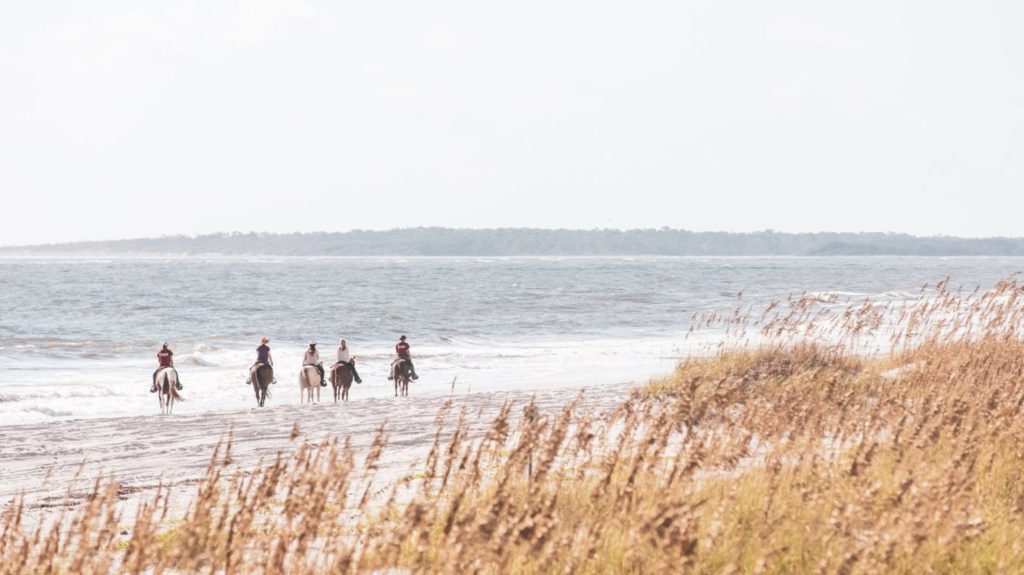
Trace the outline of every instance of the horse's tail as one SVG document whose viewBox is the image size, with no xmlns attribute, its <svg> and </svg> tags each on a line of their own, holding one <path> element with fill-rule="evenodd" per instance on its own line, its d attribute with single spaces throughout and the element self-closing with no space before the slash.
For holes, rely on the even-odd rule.
<svg viewBox="0 0 1024 575">
<path fill-rule="evenodd" d="M 254 379 L 255 383 L 265 395 L 267 397 L 271 396 L 270 385 L 273 378 L 270 366 L 262 365 L 257 367 Z"/>
<path fill-rule="evenodd" d="M 171 397 L 173 397 L 175 401 L 183 402 L 186 399 L 180 395 L 177 390 L 176 385 L 179 381 L 177 371 L 172 369 L 170 375 L 169 373 L 165 380 L 166 381 L 170 391 L 169 393 Z M 171 376 L 173 373 L 173 383 L 171 380 Z"/>
</svg>

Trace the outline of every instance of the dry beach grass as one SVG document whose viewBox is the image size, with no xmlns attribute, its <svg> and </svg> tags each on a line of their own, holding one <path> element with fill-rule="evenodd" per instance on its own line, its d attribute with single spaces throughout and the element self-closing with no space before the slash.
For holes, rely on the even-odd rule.
<svg viewBox="0 0 1024 575">
<path fill-rule="evenodd" d="M 206 476 L 195 486 L 164 486 L 142 499 L 127 521 L 116 478 L 98 478 L 88 499 L 43 522 L 25 522 L 26 509 L 16 501 L 5 510 L 0 526 L 0 571 L 7 573 L 241 573 L 404 572 L 563 573 L 678 572 L 709 573 L 975 573 L 1024 571 L 1024 395 L 1024 288 L 1011 279 L 986 292 L 962 293 L 940 283 L 911 302 L 838 302 L 800 296 L 760 309 L 698 318 L 698 324 L 724 326 L 732 335 L 712 354 L 684 361 L 673 374 L 635 391 L 612 411 L 592 412 L 571 401 L 560 411 L 541 411 L 530 405 L 506 403 L 483 434 L 466 434 L 470 411 L 453 399 L 438 412 L 433 444 L 416 472 L 382 487 L 373 477 L 388 446 L 388 429 L 379 429 L 370 448 L 358 454 L 344 438 L 302 443 L 253 469 L 233 465 L 229 438 L 212 454 Z M 173 490 L 195 490 L 184 513 L 169 503 Z"/>
</svg>

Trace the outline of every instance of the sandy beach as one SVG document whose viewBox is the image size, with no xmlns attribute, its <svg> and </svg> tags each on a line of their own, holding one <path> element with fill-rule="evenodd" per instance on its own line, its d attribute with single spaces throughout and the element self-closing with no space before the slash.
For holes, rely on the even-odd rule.
<svg viewBox="0 0 1024 575">
<path fill-rule="evenodd" d="M 5 508 L 22 493 L 31 516 L 44 517 L 48 510 L 76 504 L 88 494 L 99 475 L 116 479 L 127 504 L 150 493 L 161 483 L 186 486 L 201 477 L 218 442 L 232 434 L 232 460 L 241 469 L 248 469 L 289 450 L 302 440 L 317 441 L 335 436 L 350 439 L 358 457 L 365 454 L 382 425 L 389 439 L 377 478 L 382 490 L 395 481 L 414 473 L 429 448 L 435 433 L 435 419 L 446 402 L 452 400 L 455 414 L 465 407 L 471 436 L 481 434 L 506 401 L 513 402 L 516 416 L 535 394 L 521 391 L 470 393 L 445 397 L 366 398 L 336 405 L 327 397 L 327 402 L 303 405 L 289 404 L 250 409 L 182 415 L 149 415 L 123 418 L 74 420 L 47 424 L 0 427 L 0 501 Z M 592 386 L 584 391 L 583 408 L 599 412 L 612 408 L 628 394 L 629 384 Z M 578 395 L 579 389 L 564 388 L 536 393 L 537 406 L 543 413 L 557 412 Z M 181 496 L 191 495 L 191 489 L 181 489 Z"/>
</svg>

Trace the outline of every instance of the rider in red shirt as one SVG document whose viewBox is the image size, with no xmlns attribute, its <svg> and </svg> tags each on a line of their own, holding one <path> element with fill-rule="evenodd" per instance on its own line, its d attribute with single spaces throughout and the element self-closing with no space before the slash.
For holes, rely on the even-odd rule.
<svg viewBox="0 0 1024 575">
<path fill-rule="evenodd" d="M 406 336 L 402 335 L 395 347 L 398 358 L 407 361 L 410 367 L 411 378 L 414 380 L 418 379 L 418 375 L 416 374 L 414 365 L 411 358 L 410 350 L 410 346 L 406 341 Z M 392 381 L 393 377 L 389 375 L 388 379 Z"/>
<path fill-rule="evenodd" d="M 168 343 L 164 342 L 160 351 L 158 351 L 157 356 L 159 365 L 152 377 L 153 381 L 150 392 L 154 394 L 157 390 L 156 381 L 156 377 L 161 369 L 174 367 L 173 360 L 173 353 L 169 348 Z M 176 386 L 177 389 L 182 389 L 180 382 Z"/>
</svg>

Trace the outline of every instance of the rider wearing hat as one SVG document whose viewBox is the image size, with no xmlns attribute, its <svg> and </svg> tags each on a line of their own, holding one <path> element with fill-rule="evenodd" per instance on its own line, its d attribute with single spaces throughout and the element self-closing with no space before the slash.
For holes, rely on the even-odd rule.
<svg viewBox="0 0 1024 575">
<path fill-rule="evenodd" d="M 261 364 L 265 365 L 271 369 L 271 383 L 276 383 L 276 378 L 273 377 L 273 361 L 270 348 L 267 344 L 271 341 L 269 338 L 264 336 L 260 340 L 260 344 L 257 348 L 257 358 L 255 363 L 250 368 L 250 377 L 254 370 Z M 251 380 L 245 383 L 251 383 Z"/>
<path fill-rule="evenodd" d="M 309 342 L 309 347 L 304 354 L 303 363 L 303 367 L 312 365 L 316 368 L 321 377 L 321 386 L 326 386 L 326 380 L 323 366 L 316 348 L 317 343 L 313 341 Z"/>
<path fill-rule="evenodd" d="M 173 353 L 169 348 L 169 344 L 164 342 L 161 349 L 157 352 L 158 366 L 157 370 L 153 373 L 152 378 L 151 393 L 157 392 L 156 377 L 157 375 L 162 369 L 174 367 L 173 360 Z M 182 390 L 182 386 L 179 381 L 176 385 L 177 390 Z"/>
<path fill-rule="evenodd" d="M 417 374 L 416 374 L 414 365 L 411 358 L 410 347 L 406 340 L 407 339 L 405 335 L 401 335 L 395 349 L 399 360 L 404 360 L 409 364 L 410 370 L 410 375 L 413 380 L 419 379 Z M 390 374 L 388 380 L 393 380 L 393 371 L 391 376 Z"/>
</svg>

